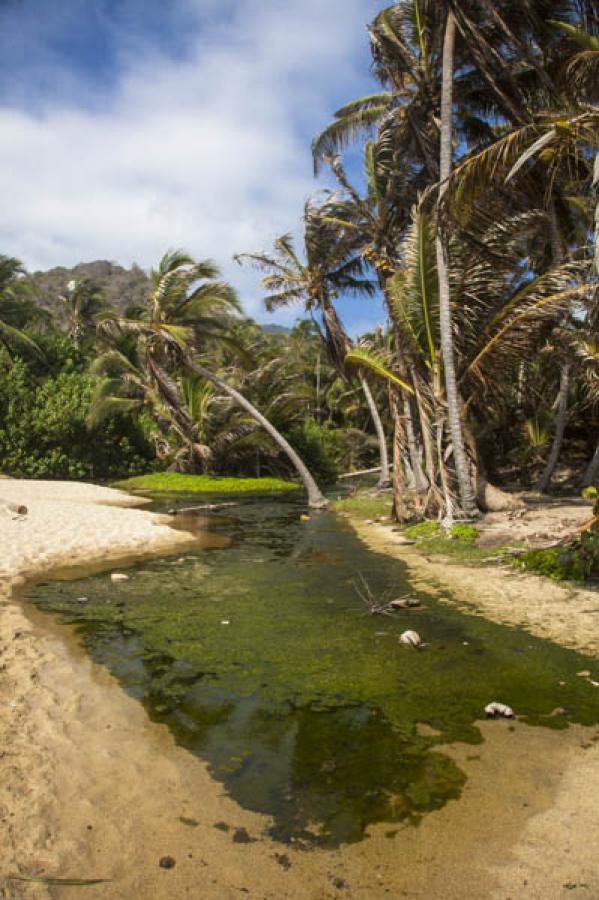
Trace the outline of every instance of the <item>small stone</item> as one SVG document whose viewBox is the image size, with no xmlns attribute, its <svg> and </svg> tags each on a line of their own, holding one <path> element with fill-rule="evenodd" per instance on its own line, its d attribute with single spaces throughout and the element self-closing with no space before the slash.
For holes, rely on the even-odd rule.
<svg viewBox="0 0 599 900">
<path fill-rule="evenodd" d="M 230 624 L 230 620 L 221 620 L 220 624 L 224 625 L 228 625 Z"/>
<path fill-rule="evenodd" d="M 591 673 L 589 670 L 582 670 L 578 672 L 575 674 L 579 677 L 590 677 Z"/>
<path fill-rule="evenodd" d="M 159 867 L 166 869 L 171 869 L 175 867 L 176 863 L 175 859 L 170 856 L 165 856 L 159 859 Z"/>
<path fill-rule="evenodd" d="M 407 630 L 401 634 L 399 640 L 401 644 L 412 646 L 416 648 L 420 646 L 422 642 L 419 634 L 415 631 L 411 630 Z"/>
<path fill-rule="evenodd" d="M 495 701 L 488 704 L 484 710 L 487 717 L 496 717 L 498 716 L 508 718 L 514 718 L 515 716 L 513 710 L 505 704 Z"/>
<path fill-rule="evenodd" d="M 110 577 L 113 583 L 120 583 L 125 582 L 129 580 L 129 576 L 123 573 L 112 573 Z"/>
</svg>

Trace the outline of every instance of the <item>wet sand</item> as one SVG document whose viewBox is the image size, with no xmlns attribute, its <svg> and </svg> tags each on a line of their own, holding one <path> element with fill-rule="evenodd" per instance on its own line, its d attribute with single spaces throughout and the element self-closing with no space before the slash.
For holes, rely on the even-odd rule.
<svg viewBox="0 0 599 900">
<path fill-rule="evenodd" d="M 270 820 L 239 808 L 210 776 L 204 763 L 177 746 L 165 726 L 150 723 L 142 706 L 122 691 L 113 677 L 87 657 L 71 629 L 21 605 L 13 587 L 23 578 L 64 563 L 69 550 L 62 525 L 44 538 L 44 555 L 37 569 L 25 528 L 19 533 L 21 569 L 4 570 L 0 616 L 0 846 L 2 862 L 0 896 L 34 898 L 71 896 L 131 900 L 256 898 L 260 900 L 321 900 L 338 897 L 372 900 L 404 896 L 432 900 L 534 898 L 571 898 L 575 887 L 585 897 L 599 897 L 596 837 L 599 830 L 599 730 L 574 727 L 558 732 L 505 721 L 481 723 L 484 743 L 439 748 L 452 754 L 469 777 L 462 798 L 425 817 L 419 827 L 375 826 L 364 841 L 332 851 L 304 851 L 274 843 L 262 835 Z M 41 513 L 38 502 L 52 518 L 52 503 L 71 503 L 69 515 L 62 520 L 71 537 L 70 558 L 99 565 L 102 554 L 123 554 L 110 536 L 127 521 L 128 553 L 148 553 L 156 527 L 156 550 L 179 552 L 183 537 L 145 512 L 97 505 L 100 499 L 54 500 L 44 494 L 44 483 L 36 483 L 36 499 L 30 501 L 32 523 Z M 49 887 L 5 878 L 12 873 L 78 878 L 108 878 L 108 883 L 85 887 Z M 27 523 L 10 519 L 0 525 L 2 547 L 10 529 Z M 83 528 L 94 519 L 95 542 L 81 540 Z M 174 868 L 160 868 L 159 861 L 167 855 L 175 860 Z M 94 518 L 100 510 L 113 518 Z"/>
<path fill-rule="evenodd" d="M 417 550 L 401 543 L 402 537 L 388 525 L 377 523 L 369 524 L 353 519 L 352 524 L 360 537 L 371 549 L 392 555 L 401 560 L 408 566 L 410 580 L 414 587 L 442 596 L 448 592 L 454 595 L 454 602 L 461 604 L 471 613 L 478 613 L 497 623 L 521 626 L 537 637 L 544 638 L 596 658 L 599 654 L 599 590 L 556 582 L 545 577 L 521 573 L 508 564 L 502 567 L 477 567 L 449 562 L 440 557 L 427 557 Z"/>
</svg>

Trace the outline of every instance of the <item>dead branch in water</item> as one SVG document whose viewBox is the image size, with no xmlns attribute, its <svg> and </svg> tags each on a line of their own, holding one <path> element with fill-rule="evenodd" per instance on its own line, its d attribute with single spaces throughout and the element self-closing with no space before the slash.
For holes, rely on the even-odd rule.
<svg viewBox="0 0 599 900">
<path fill-rule="evenodd" d="M 355 580 L 352 582 L 354 589 L 359 597 L 366 606 L 370 615 L 385 615 L 394 617 L 394 612 L 400 609 L 414 608 L 420 606 L 420 601 L 416 598 L 405 595 L 395 599 L 391 599 L 391 591 L 384 591 L 379 600 L 375 598 L 368 583 L 362 573 L 358 573 L 360 584 Z"/>
</svg>

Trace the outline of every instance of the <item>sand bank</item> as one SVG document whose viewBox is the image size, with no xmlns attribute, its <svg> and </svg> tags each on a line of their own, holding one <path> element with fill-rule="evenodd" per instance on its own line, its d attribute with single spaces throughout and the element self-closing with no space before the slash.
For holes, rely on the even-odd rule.
<svg viewBox="0 0 599 900">
<path fill-rule="evenodd" d="M 95 489 L 65 487 L 57 498 L 55 486 L 14 484 L 10 489 L 31 507 L 27 522 L 9 519 L 0 525 L 0 539 L 10 554 L 10 565 L 4 560 L 4 602 L 0 609 L 0 892 L 2 898 L 83 896 L 105 900 L 229 900 L 247 897 L 256 900 L 381 900 L 392 897 L 462 900 L 571 897 L 574 884 L 584 896 L 599 896 L 599 880 L 593 838 L 599 831 L 599 729 L 571 728 L 562 733 L 505 722 L 482 723 L 484 744 L 443 748 L 454 756 L 469 777 L 462 798 L 427 816 L 418 828 L 377 825 L 364 841 L 332 851 L 303 852 L 276 844 L 263 836 L 269 819 L 239 808 L 210 777 L 204 763 L 176 746 L 166 727 L 150 723 L 142 706 L 125 694 L 107 671 L 90 661 L 69 629 L 11 599 L 10 587 L 18 580 L 72 560 L 98 562 L 100 555 L 176 550 L 186 538 L 144 512 L 98 505 L 118 498 Z M 106 877 L 107 883 L 82 888 L 49 887 L 6 879 L 12 873 L 78 878 Z M 158 861 L 168 855 L 176 861 L 174 868 L 161 868 Z"/>
<path fill-rule="evenodd" d="M 401 543 L 402 538 L 387 525 L 378 523 L 368 524 L 352 519 L 353 525 L 359 535 L 372 549 L 392 555 L 405 562 L 409 569 L 410 580 L 414 587 L 438 594 L 441 598 L 449 592 L 453 602 L 463 605 L 470 612 L 477 612 L 498 623 L 522 626 L 536 636 L 547 639 L 594 657 L 599 656 L 599 591 L 592 589 L 556 582 L 544 577 L 521 573 L 507 565 L 499 568 L 494 566 L 476 567 L 449 562 L 440 557 L 427 557 L 420 552 Z"/>
</svg>

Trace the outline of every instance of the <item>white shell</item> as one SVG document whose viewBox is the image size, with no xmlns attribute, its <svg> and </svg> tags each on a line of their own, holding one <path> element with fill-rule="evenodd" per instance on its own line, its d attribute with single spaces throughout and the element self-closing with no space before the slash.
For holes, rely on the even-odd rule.
<svg viewBox="0 0 599 900">
<path fill-rule="evenodd" d="M 419 635 L 416 631 L 411 630 L 407 630 L 401 634 L 399 639 L 400 643 L 417 647 L 421 645 L 421 639 Z"/>
<path fill-rule="evenodd" d="M 121 573 L 112 573 L 110 577 L 113 583 L 119 583 L 124 582 L 129 580 L 129 576 L 125 574 Z"/>
<path fill-rule="evenodd" d="M 514 718 L 514 711 L 508 706 L 499 702 L 490 702 L 485 708 L 485 714 L 490 717 L 502 716 L 508 718 Z"/>
</svg>

